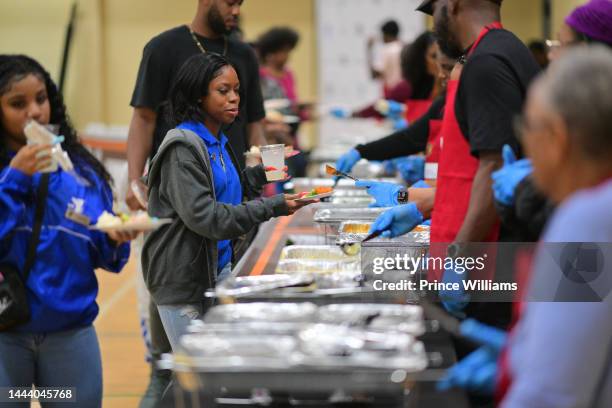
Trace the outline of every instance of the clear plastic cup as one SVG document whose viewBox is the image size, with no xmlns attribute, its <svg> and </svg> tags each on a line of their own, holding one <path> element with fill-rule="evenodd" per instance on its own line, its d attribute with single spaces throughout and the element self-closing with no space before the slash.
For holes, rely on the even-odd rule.
<svg viewBox="0 0 612 408">
<path fill-rule="evenodd" d="M 282 144 L 261 146 L 260 148 L 263 164 L 265 168 L 272 167 L 276 170 L 266 171 L 266 177 L 268 181 L 279 181 L 284 179 L 285 155 L 285 146 Z"/>
</svg>

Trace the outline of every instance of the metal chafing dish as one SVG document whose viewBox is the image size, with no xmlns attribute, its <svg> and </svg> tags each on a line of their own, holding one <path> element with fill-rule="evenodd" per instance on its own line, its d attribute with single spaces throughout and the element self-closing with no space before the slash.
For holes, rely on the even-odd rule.
<svg viewBox="0 0 612 408">
<path fill-rule="evenodd" d="M 341 223 L 348 220 L 372 222 L 381 214 L 389 208 L 343 208 L 325 207 L 317 210 L 315 213 L 313 218 L 314 222 L 322 226 L 326 237 L 326 241 L 331 244 L 335 243 Z"/>
<path fill-rule="evenodd" d="M 314 276 L 307 274 L 276 274 L 272 275 L 247 276 L 239 277 L 230 277 L 226 279 L 217 286 L 214 291 L 208 293 L 208 295 L 222 298 L 227 297 L 237 297 L 258 294 L 271 291 L 271 290 L 292 287 L 304 288 L 314 284 Z"/>
<path fill-rule="evenodd" d="M 422 371 L 427 366 L 427 358 L 422 344 L 405 333 L 381 333 L 352 328 L 324 325 L 308 325 L 294 336 L 264 335 L 251 336 L 231 334 L 189 334 L 182 337 L 180 348 L 173 357 L 165 356 L 162 365 L 173 369 L 182 388 L 195 393 L 204 392 L 216 397 L 251 396 L 255 390 L 264 390 L 272 396 L 279 395 L 326 400 L 339 391 L 350 397 L 363 398 L 364 394 L 370 397 L 402 398 L 410 374 Z"/>
<path fill-rule="evenodd" d="M 382 279 L 386 281 L 391 281 L 403 279 L 415 279 L 423 270 L 422 265 L 427 256 L 429 248 L 429 226 L 418 226 L 415 230 L 402 236 L 390 239 L 379 237 L 362 244 L 360 253 L 362 261 L 362 272 L 366 277 L 366 279 Z M 374 273 L 374 268 L 376 260 L 391 258 L 397 259 L 401 259 L 402 267 L 398 269 L 386 270 L 381 274 Z"/>
<path fill-rule="evenodd" d="M 425 327 L 423 321 L 423 312 L 421 307 L 416 305 L 384 304 L 354 303 L 356 304 L 333 304 L 319 307 L 316 317 L 316 322 L 323 323 L 362 327 L 375 331 L 397 331 L 407 333 L 415 336 L 422 335 L 425 331 Z"/>
</svg>

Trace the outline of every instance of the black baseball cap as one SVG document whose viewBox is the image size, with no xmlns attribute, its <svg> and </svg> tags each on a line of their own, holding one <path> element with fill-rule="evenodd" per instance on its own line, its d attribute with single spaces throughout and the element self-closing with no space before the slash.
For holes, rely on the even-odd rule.
<svg viewBox="0 0 612 408">
<path fill-rule="evenodd" d="M 433 4 L 436 0 L 424 0 L 417 8 L 416 10 L 424 13 L 431 16 L 433 15 Z"/>
<path fill-rule="evenodd" d="M 424 0 L 417 8 L 416 10 L 424 13 L 428 15 L 433 16 L 433 5 L 436 0 Z M 500 6 L 501 6 L 502 0 L 488 0 L 490 1 Z"/>
</svg>

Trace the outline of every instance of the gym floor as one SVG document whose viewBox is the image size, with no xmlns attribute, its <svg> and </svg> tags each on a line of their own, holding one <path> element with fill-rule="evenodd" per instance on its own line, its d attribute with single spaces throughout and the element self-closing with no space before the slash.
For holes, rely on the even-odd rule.
<svg viewBox="0 0 612 408">
<path fill-rule="evenodd" d="M 100 286 L 98 301 L 100 312 L 95 323 L 102 353 L 104 389 L 103 408 L 128 408 L 137 407 L 141 397 L 148 383 L 150 369 L 144 358 L 144 343 L 141 339 L 136 297 L 136 259 L 133 255 L 128 264 L 121 273 L 117 274 L 99 270 L 97 274 Z"/>
</svg>

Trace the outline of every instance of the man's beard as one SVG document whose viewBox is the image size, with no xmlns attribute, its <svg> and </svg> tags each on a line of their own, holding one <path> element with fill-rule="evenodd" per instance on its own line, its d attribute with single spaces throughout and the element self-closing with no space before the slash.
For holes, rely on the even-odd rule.
<svg viewBox="0 0 612 408">
<path fill-rule="evenodd" d="M 219 35 L 224 35 L 230 32 L 227 28 L 225 24 L 224 20 L 214 2 L 209 11 L 207 19 L 210 29 L 215 33 Z"/>
<path fill-rule="evenodd" d="M 450 58 L 457 59 L 463 55 L 464 51 L 461 46 L 456 40 L 450 29 L 450 20 L 448 14 L 448 8 L 445 4 L 442 8 L 441 13 L 442 17 L 440 17 L 439 21 L 435 22 L 434 32 L 439 46 L 442 52 Z"/>
</svg>

